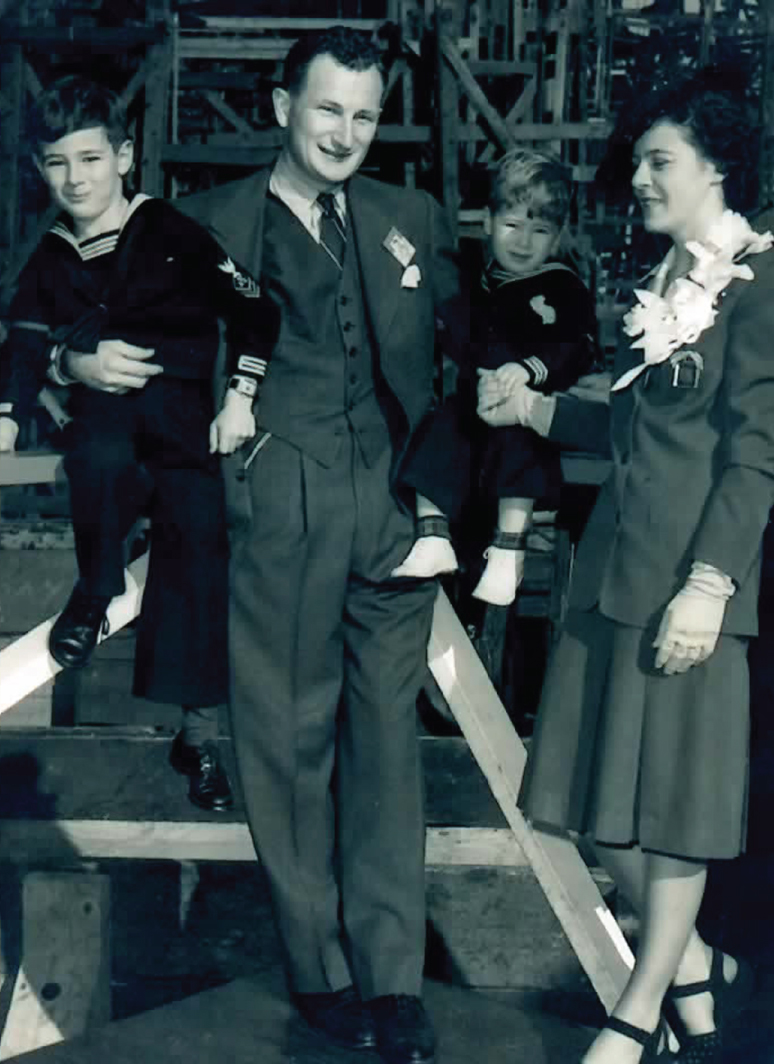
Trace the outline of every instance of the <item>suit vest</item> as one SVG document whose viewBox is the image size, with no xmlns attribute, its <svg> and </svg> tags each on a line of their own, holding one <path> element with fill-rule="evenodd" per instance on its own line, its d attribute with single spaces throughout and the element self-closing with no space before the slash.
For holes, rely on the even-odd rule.
<svg viewBox="0 0 774 1064">
<path fill-rule="evenodd" d="M 390 441 L 387 424 L 375 391 L 375 352 L 366 318 L 356 246 L 350 232 L 342 271 L 278 197 L 268 194 L 264 226 L 261 280 L 264 291 L 281 307 L 280 333 L 261 394 L 259 412 L 260 426 L 293 444 L 327 467 L 334 463 L 346 434 L 354 432 L 366 464 L 371 465 Z"/>
</svg>

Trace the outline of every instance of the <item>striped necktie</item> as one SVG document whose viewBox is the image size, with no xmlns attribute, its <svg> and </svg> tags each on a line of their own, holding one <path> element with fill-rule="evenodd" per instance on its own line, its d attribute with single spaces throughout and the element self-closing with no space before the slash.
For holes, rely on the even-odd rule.
<svg viewBox="0 0 774 1064">
<path fill-rule="evenodd" d="M 325 250 L 335 262 L 339 269 L 342 270 L 346 246 L 346 233 L 344 225 L 339 216 L 335 203 L 334 195 L 329 192 L 318 194 L 317 200 L 322 210 L 320 221 L 320 242 Z"/>
</svg>

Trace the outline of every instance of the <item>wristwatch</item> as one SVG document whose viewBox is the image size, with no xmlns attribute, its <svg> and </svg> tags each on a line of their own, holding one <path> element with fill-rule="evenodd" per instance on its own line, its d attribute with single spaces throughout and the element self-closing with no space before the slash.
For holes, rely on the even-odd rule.
<svg viewBox="0 0 774 1064">
<path fill-rule="evenodd" d="M 238 394 L 247 398 L 253 398 L 257 395 L 258 387 L 257 382 L 253 379 L 237 375 L 233 375 L 228 382 L 228 388 L 234 391 Z"/>
</svg>

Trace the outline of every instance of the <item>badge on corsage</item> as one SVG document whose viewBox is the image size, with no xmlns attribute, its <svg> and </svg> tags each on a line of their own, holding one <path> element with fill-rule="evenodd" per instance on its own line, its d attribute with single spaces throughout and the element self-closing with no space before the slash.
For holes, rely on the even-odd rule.
<svg viewBox="0 0 774 1064">
<path fill-rule="evenodd" d="M 412 243 L 395 227 L 391 227 L 383 242 L 385 249 L 406 269 L 416 253 L 416 249 Z"/>
</svg>

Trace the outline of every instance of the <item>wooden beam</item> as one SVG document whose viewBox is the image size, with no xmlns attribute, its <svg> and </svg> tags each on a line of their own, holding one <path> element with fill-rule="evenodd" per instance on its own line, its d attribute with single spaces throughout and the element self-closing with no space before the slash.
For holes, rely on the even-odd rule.
<svg viewBox="0 0 774 1064">
<path fill-rule="evenodd" d="M 241 37 L 232 38 L 215 36 L 209 37 L 193 37 L 186 35 L 181 35 L 179 43 L 179 54 L 182 59 L 241 60 L 283 60 L 294 42 L 290 39 L 257 38 L 253 39 Z"/>
<path fill-rule="evenodd" d="M 106 1024 L 110 1019 L 109 902 L 109 876 L 81 872 L 31 872 L 25 878 L 22 891 L 22 958 L 0 1044 L 0 1060 L 7 1060 L 80 1034 L 90 1027 Z"/>
<path fill-rule="evenodd" d="M 300 17 L 296 18 L 268 17 L 240 17 L 201 15 L 202 20 L 208 28 L 224 32 L 273 32 L 280 31 L 303 32 L 329 29 L 331 25 L 331 18 L 310 18 Z M 383 24 L 384 19 L 336 18 L 334 23 L 354 29 L 372 31 L 379 29 Z"/>
<path fill-rule="evenodd" d="M 56 864 L 64 861 L 120 859 L 194 861 L 253 862 L 257 858 L 247 823 L 205 820 L 199 822 L 114 820 L 39 820 L 24 819 L 0 819 L 0 862 L 16 864 Z M 525 859 L 509 828 L 455 827 L 429 827 L 426 834 L 426 867 L 524 867 Z"/>
<path fill-rule="evenodd" d="M 39 51 L 53 51 L 74 49 L 110 52 L 119 51 L 163 41 L 167 30 L 163 23 L 146 26 L 125 26 L 114 28 L 98 28 L 72 24 L 64 27 L 42 26 L 26 26 L 10 24 L 3 26 L 3 43 L 16 43 Z"/>
<path fill-rule="evenodd" d="M 62 482 L 64 478 L 62 455 L 54 452 L 35 452 L 31 451 L 0 455 L 0 486 L 15 486 L 29 484 Z M 603 482 L 609 471 L 610 464 L 607 460 L 593 455 L 574 452 L 564 452 L 561 457 L 564 480 L 569 483 L 588 484 L 598 484 Z M 614 313 L 616 317 L 627 305 L 622 304 Z"/>
<path fill-rule="evenodd" d="M 206 89 L 201 94 L 215 111 L 240 133 L 248 137 L 252 137 L 257 131 L 252 125 L 241 116 L 220 96 L 214 90 Z"/>
<path fill-rule="evenodd" d="M 634 959 L 628 946 L 579 853 L 568 837 L 536 831 L 525 819 L 516 802 L 527 755 L 525 749 L 445 593 L 441 590 L 437 598 L 429 649 L 429 665 L 518 842 L 602 1003 L 609 1009 L 615 1005 L 626 982 Z"/>
<path fill-rule="evenodd" d="M 64 480 L 63 459 L 61 453 L 22 451 L 18 452 L 0 454 L 0 487 L 34 484 L 52 483 Z"/>
<path fill-rule="evenodd" d="M 0 714 L 6 711 L 56 675 L 62 669 L 48 653 L 48 637 L 55 618 L 51 617 L 0 651 Z M 113 599 L 110 604 L 107 615 L 111 633 L 115 633 L 138 616 L 147 574 L 148 557 L 146 553 L 130 565 L 125 572 L 126 588 L 124 594 Z"/>
<path fill-rule="evenodd" d="M 454 71 L 463 89 L 474 106 L 500 142 L 501 146 L 505 149 L 513 145 L 513 138 L 508 128 L 499 114 L 491 105 L 470 71 L 454 43 L 443 33 L 439 44 L 444 58 Z"/>
</svg>

